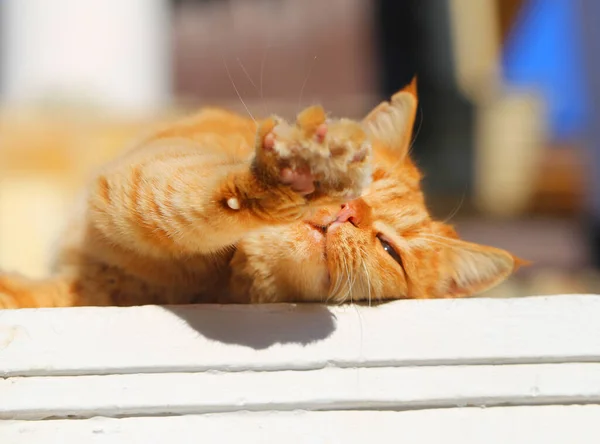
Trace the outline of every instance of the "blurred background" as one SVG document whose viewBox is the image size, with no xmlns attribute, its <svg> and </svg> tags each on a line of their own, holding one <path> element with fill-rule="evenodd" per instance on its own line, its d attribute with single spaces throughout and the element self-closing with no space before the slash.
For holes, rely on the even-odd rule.
<svg viewBox="0 0 600 444">
<path fill-rule="evenodd" d="M 600 152 L 600 29 L 600 1 L 588 0 L 105 0 L 96 3 L 73 0 L 3 0 L 0 4 L 0 268 L 38 277 L 46 274 L 52 248 L 75 196 L 95 167 L 118 154 L 154 126 L 205 105 L 219 105 L 255 115 L 277 113 L 290 118 L 305 105 L 320 102 L 335 115 L 358 118 L 418 74 L 420 101 L 413 154 L 426 175 L 424 183 L 433 215 L 455 224 L 463 238 L 504 248 L 535 263 L 486 295 L 504 297 L 559 293 L 600 292 Z"/>
</svg>

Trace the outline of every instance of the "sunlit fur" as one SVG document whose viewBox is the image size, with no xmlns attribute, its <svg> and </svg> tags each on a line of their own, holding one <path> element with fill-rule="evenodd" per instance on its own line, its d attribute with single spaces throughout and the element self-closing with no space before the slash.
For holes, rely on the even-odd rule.
<svg viewBox="0 0 600 444">
<path fill-rule="evenodd" d="M 96 173 L 61 242 L 52 277 L 39 282 L 15 275 L 0 275 L 0 308 L 53 306 L 175 304 L 206 302 L 244 303 L 321 301 L 331 303 L 358 302 L 373 303 L 388 299 L 457 297 L 475 294 L 501 282 L 517 267 L 519 260 L 503 250 L 461 241 L 451 227 L 430 219 L 420 187 L 420 173 L 408 155 L 417 104 L 415 81 L 371 112 L 362 122 L 329 119 L 319 105 L 305 109 L 292 124 L 273 116 L 258 122 L 220 109 L 209 109 L 161 130 Z M 380 238 L 391 244 L 402 259 L 399 263 L 383 248 Z"/>
</svg>

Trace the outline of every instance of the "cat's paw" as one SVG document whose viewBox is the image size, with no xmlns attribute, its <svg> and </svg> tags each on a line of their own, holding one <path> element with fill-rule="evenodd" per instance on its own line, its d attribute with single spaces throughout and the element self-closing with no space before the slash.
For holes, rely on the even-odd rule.
<svg viewBox="0 0 600 444">
<path fill-rule="evenodd" d="M 272 119 L 263 124 L 259 133 L 256 149 L 257 166 L 263 176 L 288 187 L 302 195 L 324 195 L 342 200 L 350 200 L 358 197 L 369 184 L 371 179 L 370 157 L 371 147 L 365 131 L 359 123 L 346 119 L 326 121 L 324 111 L 319 107 L 312 107 L 299 114 L 296 124 L 290 124 L 282 120 Z"/>
<path fill-rule="evenodd" d="M 372 152 L 371 145 L 364 130 L 360 124 L 351 120 L 341 119 L 327 124 L 327 133 L 321 145 L 325 146 L 328 152 L 327 156 L 315 159 L 312 164 L 312 171 L 315 176 L 317 190 L 332 197 L 336 197 L 342 200 L 351 200 L 360 197 L 364 189 L 370 185 L 372 176 L 371 161 Z"/>
</svg>

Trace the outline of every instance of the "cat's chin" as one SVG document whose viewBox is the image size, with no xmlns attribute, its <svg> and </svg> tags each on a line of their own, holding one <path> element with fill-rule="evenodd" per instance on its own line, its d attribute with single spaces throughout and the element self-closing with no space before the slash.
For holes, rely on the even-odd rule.
<svg viewBox="0 0 600 444">
<path fill-rule="evenodd" d="M 311 237 L 311 239 L 320 244 L 323 244 L 323 247 L 325 247 L 325 241 L 327 233 L 327 228 L 318 224 L 310 222 L 304 222 L 309 228 L 309 234 Z"/>
</svg>

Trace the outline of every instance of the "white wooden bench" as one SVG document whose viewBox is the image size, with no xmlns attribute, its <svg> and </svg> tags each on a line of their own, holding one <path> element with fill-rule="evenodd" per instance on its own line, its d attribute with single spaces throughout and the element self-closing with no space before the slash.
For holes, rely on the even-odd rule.
<svg viewBox="0 0 600 444">
<path fill-rule="evenodd" d="M 287 443 L 528 443 L 597 443 L 600 420 L 600 296 L 572 295 L 515 299 L 487 299 L 400 301 L 377 307 L 298 305 L 93 308 L 0 311 L 0 444 L 97 443 Z"/>
</svg>

